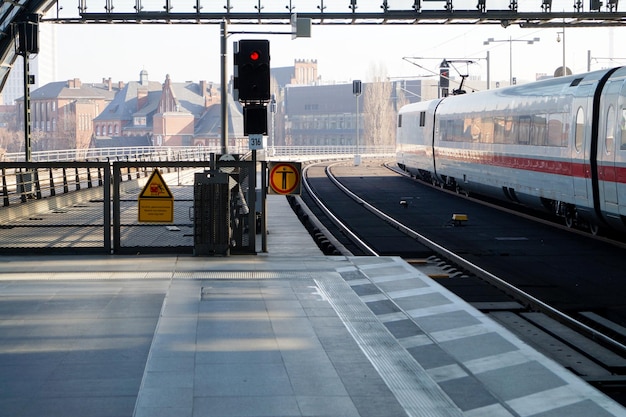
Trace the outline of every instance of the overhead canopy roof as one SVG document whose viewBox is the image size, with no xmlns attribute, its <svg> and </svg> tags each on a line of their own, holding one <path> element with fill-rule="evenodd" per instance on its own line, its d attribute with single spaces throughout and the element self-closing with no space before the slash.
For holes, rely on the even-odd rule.
<svg viewBox="0 0 626 417">
<path fill-rule="evenodd" d="M 14 22 L 20 22 L 27 21 L 28 17 L 34 14 L 42 15 L 51 7 L 56 3 L 56 0 L 3 0 L 0 4 L 0 89 L 3 88 L 11 68 L 17 57 L 15 46 L 15 41 L 16 37 L 14 27 Z"/>
<path fill-rule="evenodd" d="M 191 1 L 157 0 L 79 0 L 76 15 L 47 17 L 43 21 L 70 24 L 151 23 L 164 24 L 179 23 L 218 24 L 223 21 L 245 25 L 268 24 L 291 25 L 293 30 L 297 9 L 297 18 L 309 19 L 313 25 L 364 24 L 459 24 L 463 25 L 478 24 L 517 25 L 521 27 L 593 27 L 626 26 L 626 12 L 618 11 L 618 0 L 588 1 L 576 0 L 572 11 L 552 12 L 552 0 L 528 0 L 523 2 L 524 10 L 518 9 L 518 0 L 509 0 L 509 7 L 504 9 L 491 9 L 491 0 L 462 1 L 452 0 L 415 0 L 410 8 L 405 4 L 405 9 L 394 9 L 386 0 L 382 0 L 382 7 L 378 2 L 369 0 L 344 0 L 326 3 L 333 5 L 333 12 L 324 5 L 324 0 L 290 0 L 287 8 L 273 0 L 255 0 L 254 9 L 248 0 L 199 0 Z M 24 22 L 34 15 L 42 16 L 55 4 L 57 0 L 0 0 L 0 89 L 3 88 L 11 68 L 16 59 L 14 23 Z M 476 4 L 475 8 L 461 9 L 455 7 L 455 1 L 461 6 Z"/>
</svg>

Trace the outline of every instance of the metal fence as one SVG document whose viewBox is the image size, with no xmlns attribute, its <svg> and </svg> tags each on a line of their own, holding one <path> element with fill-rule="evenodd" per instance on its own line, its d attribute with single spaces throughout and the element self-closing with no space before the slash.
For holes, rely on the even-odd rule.
<svg viewBox="0 0 626 417">
<path fill-rule="evenodd" d="M 205 161 L 173 161 L 169 162 L 147 161 L 77 162 L 0 163 L 0 170 L 14 173 L 12 182 L 6 186 L 6 190 L 18 190 L 13 194 L 9 193 L 9 202 L 0 208 L 0 253 L 83 253 L 88 252 L 128 254 L 133 253 L 193 253 L 199 241 L 206 237 L 198 236 L 196 225 L 200 219 L 194 219 L 194 177 L 196 173 L 221 173 L 227 176 L 228 212 L 223 226 L 229 233 L 228 245 L 232 254 L 255 253 L 256 179 L 255 161 L 216 161 L 209 157 Z M 173 222 L 139 222 L 138 199 L 154 170 L 158 170 L 172 194 L 173 202 Z M 63 179 L 56 181 L 50 179 L 58 176 Z"/>
<path fill-rule="evenodd" d="M 99 154 L 80 154 L 76 151 L 53 153 L 33 153 L 34 159 L 58 158 L 60 161 L 30 162 L 0 162 L 2 181 L 0 193 L 0 253 L 96 252 L 101 253 L 194 253 L 200 238 L 196 229 L 197 204 L 199 200 L 194 203 L 194 175 L 199 172 L 220 172 L 228 175 L 228 228 L 230 253 L 255 253 L 255 231 L 258 227 L 258 216 L 257 175 L 258 165 L 265 166 L 265 160 L 298 160 L 352 157 L 355 147 L 277 147 L 258 152 L 259 163 L 247 161 L 244 155 L 233 161 L 216 161 L 216 154 L 206 147 L 185 147 L 181 148 L 131 148 L 101 149 Z M 174 197 L 173 223 L 143 223 L 138 220 L 138 197 L 154 169 L 159 169 Z M 390 155 L 390 148 L 360 148 L 361 154 Z M 71 162 L 66 159 L 78 159 Z"/>
<path fill-rule="evenodd" d="M 0 169 L 3 173 L 3 204 L 0 208 L 0 252 L 25 253 L 44 251 L 54 248 L 59 251 L 89 251 L 108 252 L 110 248 L 110 164 L 105 162 L 46 162 L 42 163 L 0 163 Z"/>
<path fill-rule="evenodd" d="M 113 164 L 113 205 L 113 253 L 157 253 L 162 252 L 193 253 L 197 245 L 209 242 L 212 236 L 199 236 L 196 227 L 202 221 L 220 221 L 219 219 L 195 218 L 198 211 L 194 211 L 194 193 L 197 186 L 195 179 L 197 173 L 221 173 L 228 176 L 228 214 L 223 221 L 229 223 L 222 225 L 229 230 L 230 236 L 228 243 L 232 254 L 256 253 L 254 220 L 256 215 L 254 185 L 255 163 L 250 161 L 209 161 L 199 162 L 181 161 L 156 164 L 147 162 L 117 162 Z M 148 179 L 148 175 L 135 181 L 123 181 L 127 171 L 151 173 L 155 169 L 159 169 L 174 199 L 173 222 L 139 222 L 138 198 Z M 207 228 L 200 226 L 200 231 Z"/>
</svg>

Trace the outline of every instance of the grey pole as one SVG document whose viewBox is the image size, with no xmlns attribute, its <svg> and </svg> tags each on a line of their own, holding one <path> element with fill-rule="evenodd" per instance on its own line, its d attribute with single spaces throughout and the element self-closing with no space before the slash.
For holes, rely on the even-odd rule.
<svg viewBox="0 0 626 417">
<path fill-rule="evenodd" d="M 227 99 L 228 101 L 227 86 L 227 40 L 228 34 L 226 21 L 222 21 L 220 24 L 221 44 L 220 52 L 221 54 L 221 154 L 227 154 L 228 150 L 227 146 L 228 142 L 228 106 Z"/>
</svg>

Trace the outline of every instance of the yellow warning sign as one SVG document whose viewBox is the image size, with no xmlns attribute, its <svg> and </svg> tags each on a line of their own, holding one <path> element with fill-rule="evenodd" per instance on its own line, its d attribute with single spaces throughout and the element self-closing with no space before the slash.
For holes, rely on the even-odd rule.
<svg viewBox="0 0 626 417">
<path fill-rule="evenodd" d="M 173 199 L 139 199 L 138 222 L 160 222 L 173 223 Z"/>
<path fill-rule="evenodd" d="M 138 198 L 138 222 L 173 222 L 173 195 L 162 177 L 159 170 L 155 169 L 149 179 Z"/>
<path fill-rule="evenodd" d="M 286 195 L 291 194 L 299 195 L 301 192 L 301 163 L 295 162 L 278 162 L 269 164 L 269 177 L 270 193 Z"/>
<path fill-rule="evenodd" d="M 164 198 L 173 199 L 173 196 L 158 169 L 155 169 L 151 175 L 149 179 L 139 196 L 140 199 L 145 198 Z"/>
</svg>

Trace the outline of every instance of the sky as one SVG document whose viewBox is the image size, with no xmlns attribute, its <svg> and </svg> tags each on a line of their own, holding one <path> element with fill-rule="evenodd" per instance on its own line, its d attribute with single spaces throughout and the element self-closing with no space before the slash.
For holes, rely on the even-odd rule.
<svg viewBox="0 0 626 417">
<path fill-rule="evenodd" d="M 485 80 L 487 72 L 487 50 L 492 81 L 508 81 L 510 69 L 510 52 L 512 48 L 512 75 L 521 81 L 533 81 L 538 73 L 552 74 L 563 62 L 563 28 L 525 29 L 514 26 L 504 28 L 499 25 L 356 25 L 347 26 L 313 25 L 311 38 L 292 39 L 290 35 L 269 34 L 265 35 L 233 33 L 228 39 L 228 73 L 232 75 L 232 43 L 243 38 L 270 39 L 271 67 L 292 66 L 295 59 L 315 59 L 318 64 L 318 74 L 324 82 L 349 82 L 356 79 L 367 81 L 374 76 L 386 75 L 391 78 L 406 78 L 430 75 L 438 70 L 439 63 L 444 59 L 471 60 L 472 64 L 456 63 L 457 71 Z M 56 77 L 60 80 L 78 78 L 85 82 L 99 82 L 110 76 L 114 82 L 138 80 L 141 69 L 148 71 L 150 80 L 163 82 L 168 73 L 174 82 L 207 80 L 220 83 L 220 40 L 219 25 L 88 24 L 57 25 L 58 68 Z M 565 63 L 575 73 L 587 72 L 588 51 L 592 51 L 591 70 L 626 64 L 626 51 L 617 47 L 626 36 L 626 28 L 565 28 Z M 282 32 L 291 30 L 289 26 L 229 25 L 229 32 L 255 31 Z M 231 3 L 250 11 L 258 1 L 231 0 Z M 321 0 L 293 0 L 295 4 L 311 7 Z M 457 5 L 475 5 L 475 0 L 453 0 Z M 381 0 L 359 0 L 359 4 L 381 4 Z M 334 0 L 329 4 L 347 6 L 349 0 Z M 263 0 L 266 4 L 278 5 L 289 1 Z M 65 0 L 68 8 L 76 9 L 75 1 Z M 563 8 L 571 9 L 572 0 L 563 1 Z M 390 1 L 391 5 L 403 6 L 400 0 Z M 484 46 L 488 37 L 498 41 Z M 560 0 L 554 0 L 553 11 L 557 10 Z M 102 5 L 95 0 L 87 0 L 87 4 Z M 534 38 L 541 39 L 531 45 L 526 41 Z M 498 1 L 487 1 L 488 7 Z"/>
</svg>

